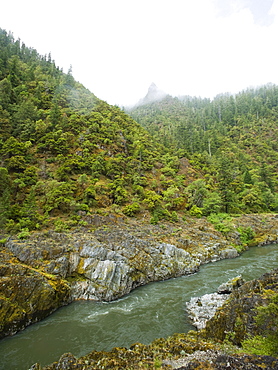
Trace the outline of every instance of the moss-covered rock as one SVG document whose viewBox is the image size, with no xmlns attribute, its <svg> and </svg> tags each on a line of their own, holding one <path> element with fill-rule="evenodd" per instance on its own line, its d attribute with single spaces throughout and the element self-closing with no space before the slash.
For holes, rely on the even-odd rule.
<svg viewBox="0 0 278 370">
<path fill-rule="evenodd" d="M 3 261 L 0 266 L 0 338 L 14 333 L 25 328 L 28 324 L 41 320 L 63 305 L 70 301 L 70 291 L 68 283 L 56 276 L 52 276 L 23 264 L 9 260 L 10 255 L 9 252 L 5 253 L 3 249 L 1 255 Z"/>
<path fill-rule="evenodd" d="M 228 344 L 225 335 L 223 341 L 219 335 L 218 327 L 225 333 L 230 317 L 234 318 L 231 311 L 235 310 L 235 301 L 243 303 L 247 299 L 248 305 L 242 307 L 241 316 L 243 312 L 251 326 L 246 325 L 248 334 L 256 333 L 257 329 L 255 324 L 253 307 L 263 305 L 270 299 L 271 293 L 277 291 L 277 279 L 278 269 L 270 273 L 264 275 L 259 279 L 248 282 L 233 291 L 231 298 L 216 314 L 209 322 L 207 330 L 197 331 L 191 331 L 186 334 L 176 334 L 165 339 L 161 338 L 154 341 L 149 345 L 136 343 L 129 348 L 115 348 L 109 352 L 100 352 L 94 351 L 89 354 L 78 359 L 71 354 L 64 354 L 59 361 L 43 368 L 43 370 L 55 370 L 66 369 L 70 370 L 81 369 L 86 370 L 109 369 L 154 369 L 158 368 L 188 370 L 198 369 L 217 370 L 229 369 L 238 370 L 272 370 L 278 368 L 278 357 L 245 353 L 239 348 Z M 251 301 L 256 305 L 250 305 L 249 297 L 255 298 Z M 38 363 L 34 369 L 40 370 Z M 234 325 L 235 330 L 240 330 Z M 257 299 L 260 294 L 261 299 Z"/>
<path fill-rule="evenodd" d="M 264 274 L 260 279 L 257 279 L 247 282 L 237 289 L 232 292 L 229 298 L 219 310 L 218 310 L 213 318 L 207 322 L 203 335 L 207 338 L 213 338 L 214 340 L 223 341 L 226 339 L 230 340 L 234 344 L 240 346 L 245 338 L 251 335 L 252 336 L 259 334 L 258 327 L 254 319 L 257 313 L 256 308 L 260 306 L 267 305 L 270 301 L 272 295 L 278 292 L 278 270 L 275 270 L 271 273 Z"/>
<path fill-rule="evenodd" d="M 61 233 L 50 231 L 32 234 L 25 240 L 9 237 L 1 238 L 5 240 L 1 245 L 2 256 L 0 268 L 1 279 L 0 298 L 1 336 L 13 333 L 42 318 L 57 308 L 75 299 L 89 299 L 110 301 L 126 294 L 136 287 L 152 281 L 158 281 L 196 272 L 201 264 L 226 258 L 233 258 L 237 256 L 238 232 L 223 236 L 206 218 L 197 219 L 188 217 L 187 220 L 174 223 L 168 222 L 152 225 L 141 220 L 127 220 L 111 217 L 102 219 L 98 215 L 97 224 L 84 229 Z M 277 239 L 278 219 L 275 215 L 248 215 L 233 218 L 233 226 L 236 231 L 239 226 L 252 229 L 256 238 L 264 239 L 264 243 Z"/>
</svg>

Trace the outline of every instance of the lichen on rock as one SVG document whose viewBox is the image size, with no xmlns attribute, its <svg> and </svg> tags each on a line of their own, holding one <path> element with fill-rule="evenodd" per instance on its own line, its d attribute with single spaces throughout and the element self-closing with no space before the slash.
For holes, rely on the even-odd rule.
<svg viewBox="0 0 278 370">
<path fill-rule="evenodd" d="M 238 241 L 236 236 L 224 237 L 205 218 L 199 219 L 192 218 L 175 224 L 168 222 L 156 225 L 135 221 L 124 222 L 124 218 L 116 222 L 112 217 L 108 224 L 103 224 L 99 215 L 98 226 L 93 229 L 76 230 L 65 233 L 58 233 L 52 231 L 33 233 L 25 240 L 20 240 L 15 237 L 7 237 L 2 246 L 3 256 L 0 268 L 0 293 L 1 305 L 0 310 L 2 330 L 1 335 L 11 334 L 50 313 L 59 307 L 76 299 L 90 299 L 102 301 L 109 301 L 119 298 L 139 286 L 154 281 L 158 281 L 196 272 L 201 264 L 226 258 L 233 258 L 239 255 L 235 245 Z M 264 223 L 259 215 L 247 215 L 235 219 L 235 225 L 251 226 L 261 240 L 267 232 L 268 236 L 264 241 L 277 239 L 277 217 L 264 215 Z M 18 287 L 12 287 L 16 282 Z M 14 288 L 14 294 L 10 293 Z"/>
<path fill-rule="evenodd" d="M 230 293 L 242 285 L 244 282 L 240 275 L 238 277 L 231 279 L 227 282 L 220 285 L 215 293 L 206 294 L 200 297 L 192 297 L 189 302 L 186 303 L 188 313 L 193 325 L 199 330 L 204 329 L 208 320 L 214 316 L 216 312 L 224 303 L 229 297 Z"/>
<path fill-rule="evenodd" d="M 215 336 L 215 331 L 217 327 L 229 322 L 231 313 L 235 308 L 235 302 L 243 302 L 253 296 L 262 295 L 262 298 L 269 299 L 269 295 L 264 292 L 270 290 L 277 291 L 277 279 L 278 269 L 272 272 L 264 275 L 259 279 L 254 280 L 234 289 L 230 295 L 231 299 L 226 300 L 223 311 L 218 310 L 214 317 L 208 321 L 209 326 L 209 330 L 191 331 L 186 334 L 175 334 L 167 338 L 163 338 L 157 339 L 148 345 L 136 343 L 129 348 L 115 348 L 109 352 L 101 351 L 94 351 L 80 358 L 76 358 L 71 354 L 65 354 L 56 362 L 43 368 L 43 370 L 57 370 L 64 369 L 71 370 L 84 369 L 82 370 L 101 369 L 109 370 L 116 369 L 137 369 L 137 370 L 162 368 L 169 369 L 190 370 L 194 369 L 221 370 L 225 369 L 242 370 L 272 370 L 278 368 L 278 358 L 266 355 L 256 355 L 248 353 L 244 353 L 240 348 L 230 345 Z M 252 322 L 254 313 L 251 308 L 249 304 L 246 314 Z M 34 370 L 41 370 L 38 364 L 35 364 Z M 221 329 L 225 332 L 228 327 L 224 325 Z M 219 322 L 219 315 L 226 319 Z M 255 299 L 253 303 L 259 304 L 259 301 Z M 253 332 L 256 331 L 255 325 L 253 325 Z M 266 303 L 262 300 L 260 304 Z M 241 311 L 237 313 L 241 316 Z M 234 281 L 240 281 L 239 278 Z"/>
<path fill-rule="evenodd" d="M 255 322 L 254 318 L 256 314 L 256 307 L 269 303 L 270 299 L 269 294 L 265 294 L 266 291 L 274 293 L 278 293 L 278 271 L 276 268 L 273 272 L 264 274 L 260 279 L 255 279 L 245 283 L 237 289 L 233 290 L 228 300 L 216 313 L 214 317 L 206 323 L 206 326 L 204 330 L 204 336 L 213 338 L 216 340 L 223 341 L 228 338 L 234 345 L 241 345 L 242 341 L 250 335 L 253 336 L 258 334 L 258 328 Z"/>
</svg>

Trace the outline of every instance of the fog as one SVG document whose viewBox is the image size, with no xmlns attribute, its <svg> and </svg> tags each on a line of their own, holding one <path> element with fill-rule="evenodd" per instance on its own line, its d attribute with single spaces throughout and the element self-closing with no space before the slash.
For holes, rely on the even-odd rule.
<svg viewBox="0 0 278 370">
<path fill-rule="evenodd" d="M 217 94 L 224 92 L 236 93 L 250 86 L 262 85 L 269 82 L 278 83 L 278 55 L 276 48 L 278 29 L 278 0 L 198 0 L 194 1 L 180 0 L 80 0 L 79 2 L 57 1 L 14 0 L 1 3 L 0 27 L 12 32 L 28 46 L 34 48 L 42 55 L 50 53 L 57 66 L 67 72 L 71 64 L 73 77 L 80 82 L 98 97 L 110 103 L 122 106 L 136 103 L 145 96 L 152 81 L 163 91 L 174 96 L 187 95 L 213 98 Z"/>
</svg>

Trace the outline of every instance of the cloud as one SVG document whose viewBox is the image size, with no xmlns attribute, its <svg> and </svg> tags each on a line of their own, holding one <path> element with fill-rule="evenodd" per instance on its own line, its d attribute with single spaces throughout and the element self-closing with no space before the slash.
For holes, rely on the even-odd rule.
<svg viewBox="0 0 278 370">
<path fill-rule="evenodd" d="M 261 26 L 267 26 L 271 25 L 274 21 L 274 14 L 271 14 L 271 9 L 273 5 L 274 0 L 236 0 L 232 1 L 228 0 L 216 0 L 216 5 L 218 9 L 219 15 L 229 17 L 232 13 L 240 11 L 244 9 L 248 9 L 251 13 L 253 17 L 254 23 Z"/>
<path fill-rule="evenodd" d="M 4 28 L 12 31 L 28 45 L 37 49 L 39 53 L 46 54 L 50 52 L 57 65 L 67 71 L 71 64 L 74 77 L 99 97 L 113 104 L 133 104 L 146 95 L 149 85 L 153 82 L 164 91 L 173 95 L 192 95 L 212 97 L 219 93 L 228 91 L 235 92 L 250 86 L 271 82 L 278 83 L 276 42 L 277 28 L 278 0 L 196 0 L 192 1 L 178 0 L 80 0 L 76 2 L 69 2 L 64 0 L 43 2 L 15 0 L 1 4 L 0 25 Z"/>
</svg>

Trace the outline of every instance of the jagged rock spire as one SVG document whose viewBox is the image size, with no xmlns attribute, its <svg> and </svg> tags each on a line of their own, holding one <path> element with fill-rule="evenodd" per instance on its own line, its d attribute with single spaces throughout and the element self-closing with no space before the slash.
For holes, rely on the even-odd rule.
<svg viewBox="0 0 278 370">
<path fill-rule="evenodd" d="M 148 89 L 148 91 L 145 97 L 139 101 L 137 105 L 142 105 L 154 102 L 154 101 L 158 101 L 163 99 L 167 94 L 163 91 L 158 88 L 155 83 L 151 83 L 151 84 Z"/>
</svg>

